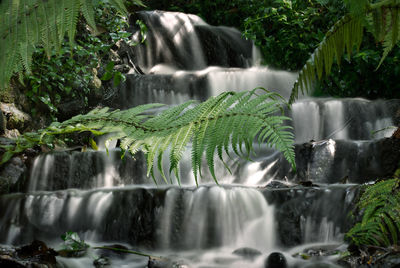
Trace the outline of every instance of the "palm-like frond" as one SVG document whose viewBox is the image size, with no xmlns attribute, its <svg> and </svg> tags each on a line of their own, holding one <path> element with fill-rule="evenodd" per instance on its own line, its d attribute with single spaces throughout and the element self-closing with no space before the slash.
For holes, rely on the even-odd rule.
<svg viewBox="0 0 400 268">
<path fill-rule="evenodd" d="M 35 46 L 43 46 L 49 57 L 53 48 L 58 48 L 66 33 L 71 43 L 73 43 L 76 32 L 76 28 L 79 15 L 82 14 L 90 26 L 96 30 L 94 15 L 94 7 L 91 0 L 48 0 L 44 1 L 38 0 L 4 0 L 0 2 L 0 63 L 0 89 L 6 87 L 13 73 L 30 72 L 31 59 Z M 124 5 L 124 0 L 114 0 L 110 1 L 121 14 L 128 14 Z M 135 0 L 132 2 L 138 5 L 144 5 L 140 0 Z"/>
<path fill-rule="evenodd" d="M 289 103 L 293 103 L 297 99 L 300 92 L 303 94 L 310 91 L 316 79 L 321 79 L 324 74 L 328 75 L 335 60 L 340 65 L 342 56 L 346 53 L 350 57 L 354 49 L 360 48 L 365 28 L 373 34 L 377 42 L 383 42 L 384 50 L 378 69 L 388 54 L 398 42 L 399 38 L 400 25 L 399 21 L 400 3 L 398 0 L 383 0 L 373 3 L 369 0 L 345 0 L 350 12 L 341 18 L 327 33 L 310 58 L 299 72 L 299 76 L 293 88 Z"/>
<path fill-rule="evenodd" d="M 358 204 L 358 208 L 360 211 L 364 211 L 362 221 L 356 224 L 346 235 L 347 239 L 351 240 L 354 244 L 359 245 L 389 246 L 398 244 L 400 235 L 400 202 L 399 179 L 393 179 L 384 181 L 368 187 L 362 196 Z"/>
<path fill-rule="evenodd" d="M 179 163 L 188 143 L 192 143 L 191 150 L 193 171 L 195 176 L 196 182 L 200 173 L 203 156 L 205 155 L 210 171 L 216 182 L 214 167 L 214 159 L 215 151 L 218 151 L 218 156 L 222 161 L 222 150 L 228 151 L 232 148 L 238 155 L 247 157 L 251 154 L 253 141 L 257 138 L 258 142 L 274 146 L 283 153 L 287 160 L 295 167 L 293 136 L 289 126 L 283 124 L 290 119 L 282 114 L 281 103 L 277 94 L 264 91 L 265 94 L 259 95 L 254 90 L 249 92 L 227 92 L 196 105 L 192 101 L 168 109 L 155 116 L 151 116 L 145 113 L 148 109 L 160 106 L 160 104 L 151 104 L 143 105 L 122 111 L 118 110 L 111 111 L 107 108 L 93 110 L 85 115 L 79 115 L 61 123 L 57 122 L 35 134 L 30 133 L 23 136 L 17 141 L 17 146 L 6 148 L 8 152 L 7 157 L 11 157 L 13 151 L 18 152 L 37 143 L 54 143 L 56 136 L 75 132 L 90 131 L 97 135 L 111 133 L 110 139 L 119 138 L 122 149 L 134 154 L 140 150 L 146 154 L 148 169 L 148 175 L 153 175 L 154 169 L 158 169 L 165 179 L 164 171 L 161 164 L 164 153 L 169 150 L 170 167 L 169 172 L 174 174 L 179 181 Z"/>
</svg>

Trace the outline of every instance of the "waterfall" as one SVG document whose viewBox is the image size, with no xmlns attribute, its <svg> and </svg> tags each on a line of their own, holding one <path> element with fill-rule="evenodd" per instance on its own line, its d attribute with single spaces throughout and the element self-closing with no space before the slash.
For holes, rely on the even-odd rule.
<svg viewBox="0 0 400 268">
<path fill-rule="evenodd" d="M 192 267 L 263 267 L 264 259 L 273 251 L 282 251 L 292 267 L 302 267 L 307 265 L 290 256 L 290 249 L 305 243 L 343 243 L 343 236 L 351 224 L 346 218 L 359 194 L 358 185 L 388 174 L 387 151 L 392 147 L 389 130 L 374 132 L 393 125 L 400 106 L 399 100 L 381 100 L 318 98 L 305 96 L 285 112 L 293 118 L 297 171 L 293 171 L 281 153 L 265 145 L 254 146 L 256 154 L 250 160 L 224 155 L 224 161 L 230 168 L 229 172 L 221 161 L 215 163 L 219 185 L 215 185 L 205 162 L 200 183 L 196 188 L 191 168 L 190 150 L 185 154 L 180 164 L 181 185 L 177 185 L 174 176 L 168 177 L 174 183 L 166 184 L 157 173 L 156 184 L 146 176 L 146 163 L 142 154 L 121 158 L 121 152 L 113 144 L 107 153 L 104 148 L 82 152 L 73 150 L 41 154 L 35 159 L 23 192 L 0 196 L 0 244 L 20 245 L 39 238 L 56 247 L 61 242 L 59 236 L 67 231 L 75 231 L 86 241 L 99 245 L 115 243 L 178 260 L 183 260 Z M 174 105 L 192 99 L 201 101 L 227 90 L 238 91 L 261 87 L 277 92 L 287 99 L 297 77 L 296 73 L 276 70 L 260 65 L 259 52 L 250 41 L 243 40 L 239 31 L 231 28 L 209 25 L 197 16 L 174 12 L 137 12 L 130 20 L 133 39 L 140 37 L 135 25 L 136 19 L 142 19 L 148 28 L 147 43 L 130 48 L 128 60 L 135 65 L 117 91 L 106 103 L 113 108 L 124 109 L 151 102 L 158 102 Z M 145 267 L 148 260 L 142 257 L 113 258 L 112 267 Z M 86 267 L 93 262 L 87 258 L 58 259 L 67 267 Z M 260 252 L 253 258 L 247 259 L 231 252 L 243 249 Z M 308 187 L 298 186 L 298 182 L 309 183 Z M 167 154 L 163 165 L 169 166 Z M 144 74 L 136 73 L 139 68 Z"/>
</svg>

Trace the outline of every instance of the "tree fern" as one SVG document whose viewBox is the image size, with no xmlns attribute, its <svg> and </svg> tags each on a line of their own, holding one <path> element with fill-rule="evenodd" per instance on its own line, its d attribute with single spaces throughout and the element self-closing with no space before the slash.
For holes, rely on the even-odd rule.
<svg viewBox="0 0 400 268">
<path fill-rule="evenodd" d="M 361 197 L 357 205 L 359 210 L 364 212 L 363 213 L 362 221 L 356 224 L 345 236 L 356 245 L 363 245 L 386 246 L 395 245 L 399 243 L 400 231 L 400 198 L 399 179 L 392 179 L 381 182 L 367 188 Z"/>
<path fill-rule="evenodd" d="M 397 0 L 383 0 L 379 1 L 361 0 L 345 0 L 350 12 L 341 18 L 327 33 L 310 58 L 303 67 L 293 88 L 289 103 L 293 103 L 298 98 L 299 92 L 304 93 L 310 91 L 315 80 L 329 74 L 334 60 L 340 65 L 341 59 L 345 52 L 350 57 L 354 49 L 358 49 L 361 44 L 365 29 L 372 32 L 377 42 L 383 42 L 384 49 L 380 63 L 377 67 L 379 67 L 388 54 L 398 42 L 399 30 L 400 32 L 399 22 L 400 2 Z"/>
<path fill-rule="evenodd" d="M 76 32 L 76 28 L 79 15 L 82 14 L 91 28 L 96 29 L 94 17 L 94 7 L 91 0 L 20 0 L 16 1 L 12 0 L 4 0 L 0 2 L 0 41 L 0 62 L 2 62 L 0 69 L 0 88 L 5 88 L 11 77 L 14 73 L 30 72 L 31 58 L 35 46 L 43 46 L 49 57 L 53 48 L 58 48 L 66 33 L 71 43 L 73 43 Z M 121 14 L 126 15 L 126 10 L 123 0 L 114 0 L 110 1 Z M 134 4 L 143 5 L 140 0 L 134 0 Z"/>
<path fill-rule="evenodd" d="M 116 110 L 112 111 L 107 108 L 93 110 L 85 115 L 79 115 L 61 123 L 55 122 L 47 128 L 35 133 L 27 133 L 16 140 L 16 145 L 3 147 L 7 152 L 3 155 L 2 164 L 13 155 L 37 144 L 53 144 L 57 142 L 57 137 L 75 132 L 90 131 L 96 135 L 111 134 L 110 139 L 120 139 L 120 148 L 133 154 L 142 150 L 146 156 L 148 168 L 147 175 L 153 175 L 156 168 L 166 180 L 165 172 L 162 168 L 163 154 L 169 150 L 170 167 L 168 173 L 174 173 L 179 182 L 179 163 L 188 143 L 192 142 L 191 151 L 193 172 L 197 183 L 201 168 L 202 161 L 204 154 L 213 178 L 217 182 L 214 170 L 214 159 L 215 151 L 218 150 L 218 156 L 222 161 L 222 150 L 229 152 L 231 148 L 240 156 L 248 158 L 253 150 L 252 145 L 256 137 L 259 144 L 264 143 L 275 146 L 295 168 L 293 137 L 290 127 L 284 124 L 289 118 L 282 114 L 282 103 L 276 93 L 267 92 L 263 90 L 265 94 L 257 95 L 255 90 L 248 92 L 226 92 L 216 97 L 212 97 L 203 103 L 196 104 L 192 101 L 167 109 L 156 116 L 149 115 L 147 110 L 160 106 L 160 104 L 150 104 L 138 106 L 124 111 Z"/>
</svg>

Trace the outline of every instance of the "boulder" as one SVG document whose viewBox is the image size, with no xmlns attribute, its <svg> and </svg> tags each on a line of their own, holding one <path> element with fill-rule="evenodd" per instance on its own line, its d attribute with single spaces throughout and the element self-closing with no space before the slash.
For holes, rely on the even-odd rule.
<svg viewBox="0 0 400 268">
<path fill-rule="evenodd" d="M 240 248 L 233 251 L 232 254 L 240 256 L 246 259 L 254 260 L 252 259 L 254 259 L 262 254 L 259 250 L 251 248 L 245 247 L 241 248 Z"/>
<path fill-rule="evenodd" d="M 54 268 L 58 267 L 56 259 L 57 252 L 52 249 L 47 247 L 45 243 L 41 241 L 35 240 L 30 245 L 26 245 L 19 248 L 0 248 L 0 267 L 26 268 L 36 267 L 47 268 Z"/>
<path fill-rule="evenodd" d="M 284 268 L 288 267 L 288 265 L 286 259 L 282 253 L 278 252 L 272 252 L 267 258 L 265 262 L 265 268 Z"/>
<path fill-rule="evenodd" d="M 0 108 L 0 135 L 3 135 L 5 133 L 6 127 L 6 119 L 2 111 L 1 110 Z"/>
<path fill-rule="evenodd" d="M 27 169 L 27 168 L 23 160 L 19 157 L 14 157 L 8 161 L 0 170 L 0 194 L 10 193 L 8 192 L 13 191 L 14 191 L 18 189 L 20 184 L 21 185 L 22 185 Z"/>
<path fill-rule="evenodd" d="M 0 110 L 2 111 L 5 116 L 7 120 L 7 124 L 6 125 L 7 129 L 16 129 L 22 132 L 27 128 L 32 121 L 32 118 L 26 113 L 20 110 L 12 103 L 0 103 Z"/>
</svg>

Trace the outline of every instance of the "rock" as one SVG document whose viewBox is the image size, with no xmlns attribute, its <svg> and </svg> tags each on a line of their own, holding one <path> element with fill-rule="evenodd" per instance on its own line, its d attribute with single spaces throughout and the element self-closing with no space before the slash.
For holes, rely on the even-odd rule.
<svg viewBox="0 0 400 268">
<path fill-rule="evenodd" d="M 191 267 L 184 262 L 185 261 L 179 260 L 174 260 L 174 261 L 168 258 L 162 257 L 158 257 L 150 256 L 148 262 L 148 268 L 187 268 Z"/>
<path fill-rule="evenodd" d="M 265 262 L 265 268 L 285 268 L 287 267 L 287 263 L 286 259 L 282 253 L 278 252 L 272 252 L 268 257 Z"/>
<path fill-rule="evenodd" d="M 319 186 L 315 184 L 311 181 L 299 181 L 298 184 L 303 186 L 306 187 L 317 187 Z"/>
<path fill-rule="evenodd" d="M 32 120 L 32 119 L 28 114 L 24 112 L 19 110 L 13 103 L 0 103 L 0 109 L 4 114 L 7 119 L 7 123 L 6 125 L 7 129 L 17 129 L 21 132 L 22 132 L 28 127 Z"/>
<path fill-rule="evenodd" d="M 27 168 L 25 164 L 20 157 L 14 157 L 8 161 L 0 171 L 0 194 L 10 193 L 8 192 L 18 190 L 20 184 L 21 185 L 22 185 L 25 178 L 25 173 L 26 175 Z"/>
<path fill-rule="evenodd" d="M 125 246 L 117 244 L 113 244 L 115 245 L 105 245 L 104 248 L 99 249 L 99 250 L 98 254 L 102 257 L 111 258 L 125 258 L 126 254 L 130 254 L 129 253 L 121 251 L 118 251 L 118 249 L 125 250 L 130 250 Z M 113 250 L 114 249 L 116 250 Z"/>
<path fill-rule="evenodd" d="M 168 268 L 172 266 L 172 262 L 170 259 L 162 257 L 149 257 L 148 264 L 147 268 Z"/>
<path fill-rule="evenodd" d="M 57 266 L 56 257 L 57 253 L 52 249 L 47 247 L 45 243 L 41 241 L 35 240 L 29 245 L 23 246 L 19 248 L 14 249 L 6 248 L 0 248 L 0 267 L 9 268 L 55 268 L 59 266 Z"/>
<path fill-rule="evenodd" d="M 315 262 L 308 264 L 302 267 L 307 268 L 335 268 L 338 266 L 336 265 L 331 263 L 321 262 Z"/>
<path fill-rule="evenodd" d="M 253 249 L 254 248 L 242 247 L 244 248 L 240 248 L 233 251 L 232 254 L 234 254 L 243 257 L 243 258 L 252 260 L 256 258 L 257 257 L 262 254 L 259 250 Z"/>
<path fill-rule="evenodd" d="M 5 133 L 6 127 L 6 119 L 2 111 L 1 110 L 0 108 L 0 135 L 3 135 Z"/>
<path fill-rule="evenodd" d="M 111 267 L 110 264 L 111 264 L 109 259 L 104 257 L 101 257 L 93 261 L 93 263 L 94 267 L 99 268 L 107 267 Z"/>
<path fill-rule="evenodd" d="M 58 105 L 58 112 L 57 116 L 59 120 L 63 121 L 71 118 L 72 117 L 85 111 L 85 104 L 83 100 L 79 99 L 77 99 L 73 100 L 67 101 Z"/>
<path fill-rule="evenodd" d="M 11 139 L 15 139 L 19 137 L 21 135 L 19 131 L 17 130 L 19 129 L 12 129 L 10 130 L 6 129 L 5 132 L 4 136 Z"/>
<path fill-rule="evenodd" d="M 10 259 L 10 257 L 6 255 L 0 255 L 0 267 L 9 268 L 26 268 L 27 266 L 21 264 L 17 261 L 12 259 Z"/>
<path fill-rule="evenodd" d="M 365 256 L 359 253 L 354 253 L 351 255 L 342 258 L 338 260 L 338 264 L 344 267 L 371 268 L 396 268 L 400 267 L 400 253 L 396 251 L 388 252 L 377 250 L 373 254 Z"/>
<path fill-rule="evenodd" d="M 288 186 L 284 183 L 280 181 L 273 180 L 267 184 L 266 187 L 276 189 L 284 188 L 288 188 Z"/>
</svg>

